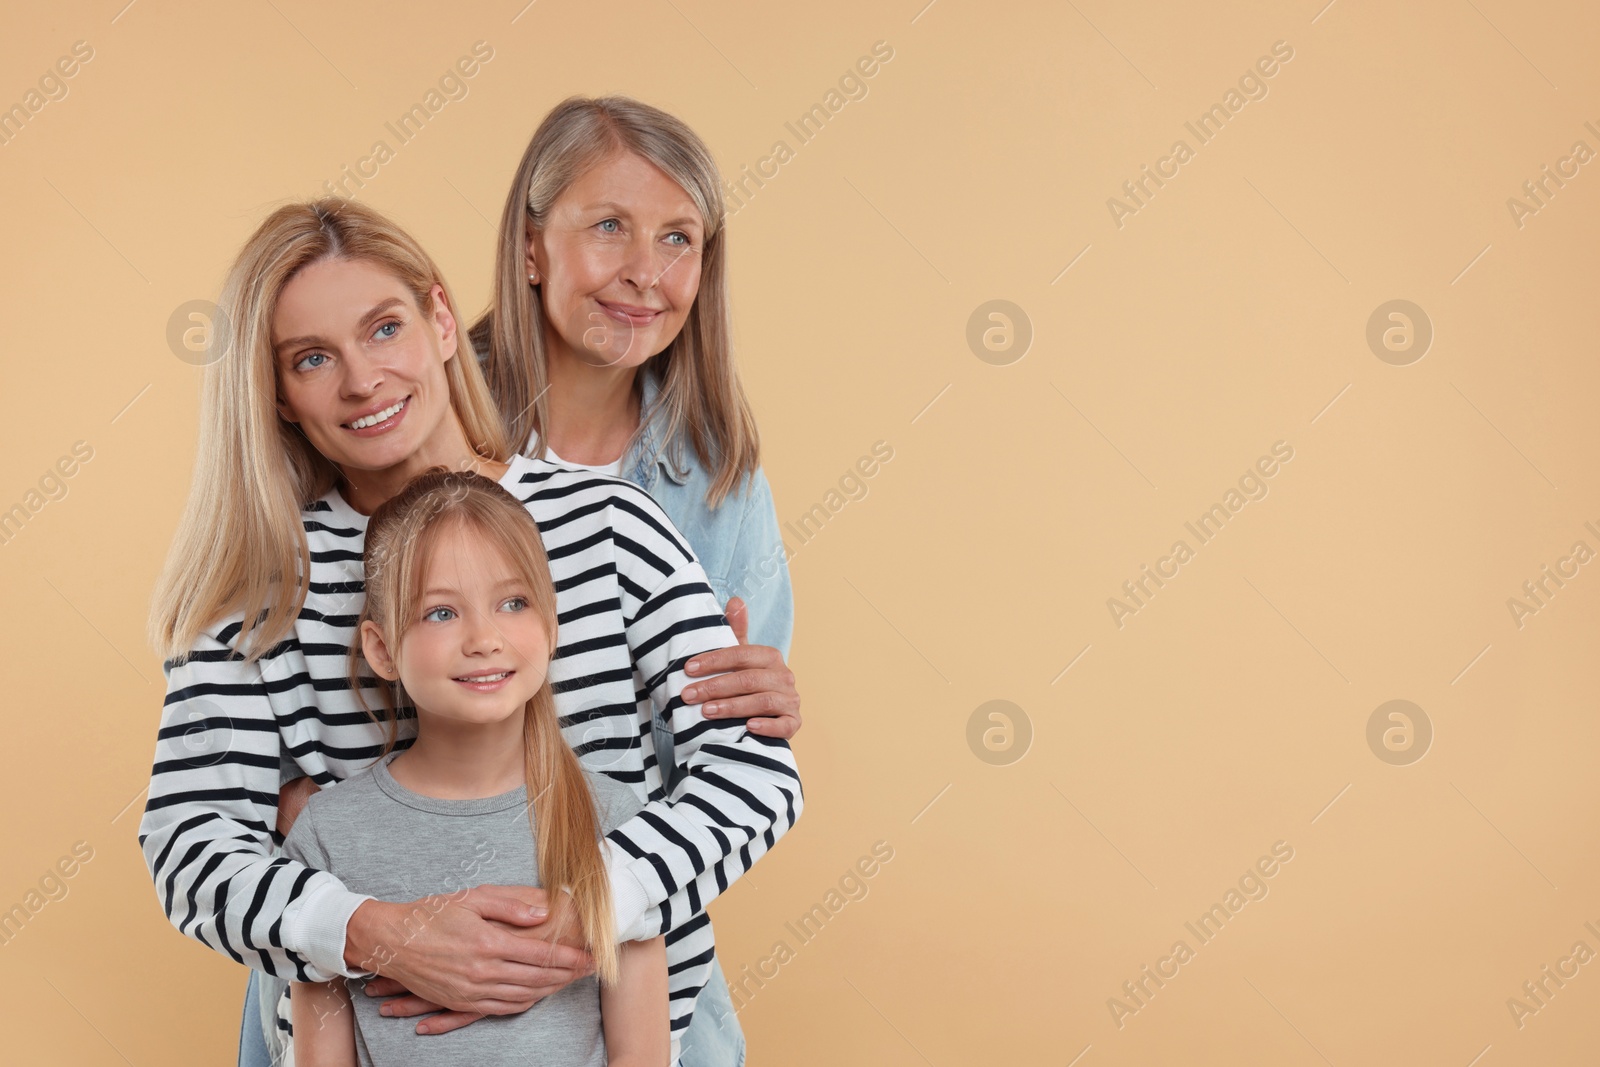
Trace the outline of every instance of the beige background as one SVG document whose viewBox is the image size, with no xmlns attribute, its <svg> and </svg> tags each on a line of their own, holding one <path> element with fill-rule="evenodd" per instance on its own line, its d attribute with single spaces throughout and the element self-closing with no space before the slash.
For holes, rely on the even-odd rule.
<svg viewBox="0 0 1600 1067">
<path fill-rule="evenodd" d="M 88 1064 L 232 1063 L 245 970 L 176 933 L 162 916 L 135 840 L 163 688 L 142 632 L 147 599 L 189 483 L 199 375 L 165 340 L 173 310 L 212 295 L 240 242 L 276 203 L 317 194 L 481 39 L 494 57 L 359 193 L 418 234 L 474 310 L 487 295 L 495 218 L 522 147 L 546 109 L 569 92 L 627 91 L 683 116 L 733 175 L 787 141 L 794 155 L 732 220 L 736 339 L 782 521 L 798 521 L 879 440 L 894 456 L 793 558 L 807 811 L 782 846 L 713 906 L 723 963 L 743 988 L 741 1016 L 756 1064 L 1573 1064 L 1591 1062 L 1600 1027 L 1600 963 L 1590 962 L 1519 1028 L 1506 1002 L 1581 942 L 1600 953 L 1595 757 L 1600 564 L 1588 563 L 1519 628 L 1506 602 L 1581 541 L 1600 552 L 1594 298 L 1600 164 L 1588 164 L 1519 228 L 1506 202 L 1581 141 L 1600 152 L 1599 15 L 1590 5 L 1473 0 L 1214 5 L 825 3 L 777 7 L 681 0 L 599 7 L 560 0 L 414 7 L 272 1 L 227 5 L 109 2 L 11 9 L 0 42 L 0 104 L 16 103 L 80 39 L 95 54 L 0 152 L 8 338 L 0 417 L 0 509 L 19 503 L 76 440 L 94 455 L 0 552 L 0 656 L 7 687 L 1 908 L 20 902 L 79 840 L 94 856 L 0 953 L 0 1022 L 8 1061 Z M 1435 331 L 1424 358 L 1397 367 L 1367 346 L 1368 317 L 1395 298 L 1419 304 Z M 966 340 L 970 316 L 993 299 L 1014 302 L 1032 323 L 1032 347 L 1007 366 L 979 360 Z M 1393 698 L 1418 704 L 1435 735 L 1422 760 L 1394 766 L 1368 746 L 1368 717 Z M 1295 453 L 1209 545 L 1184 530 L 1280 440 Z M 1280 840 L 1295 853 L 1209 945 L 1185 930 Z M 1184 130 L 1280 40 L 1294 55 L 1207 145 Z M 786 130 L 880 40 L 895 53 L 810 144 Z M 819 903 L 878 840 L 894 855 L 808 944 L 785 926 Z M 1106 202 L 1182 137 L 1196 154 L 1119 229 Z M 1182 537 L 1196 554 L 1119 629 L 1106 603 Z M 1120 1028 L 1107 1002 L 1182 938 L 1195 955 Z M 991 699 L 1015 703 L 1009 752 L 969 745 L 969 719 Z"/>
</svg>

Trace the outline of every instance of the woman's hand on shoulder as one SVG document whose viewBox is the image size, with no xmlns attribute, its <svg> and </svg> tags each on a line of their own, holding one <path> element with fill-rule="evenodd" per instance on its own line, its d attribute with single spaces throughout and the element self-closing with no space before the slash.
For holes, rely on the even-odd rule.
<svg viewBox="0 0 1600 1067">
<path fill-rule="evenodd" d="M 747 729 L 753 734 L 790 740 L 801 728 L 800 699 L 793 674 L 777 648 L 747 644 L 748 609 L 740 597 L 732 597 L 725 612 L 739 645 L 698 654 L 685 667 L 693 682 L 682 692 L 685 703 L 699 705 L 706 719 L 747 718 Z M 702 681 L 697 679 L 709 674 L 719 675 Z"/>
</svg>

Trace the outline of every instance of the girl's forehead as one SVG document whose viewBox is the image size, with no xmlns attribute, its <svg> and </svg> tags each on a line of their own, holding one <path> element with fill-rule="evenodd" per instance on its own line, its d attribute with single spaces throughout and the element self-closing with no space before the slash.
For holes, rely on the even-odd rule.
<svg viewBox="0 0 1600 1067">
<path fill-rule="evenodd" d="M 516 567 L 498 539 L 468 522 L 452 522 L 436 533 L 422 562 L 425 589 L 443 581 L 455 588 L 501 581 L 516 574 Z"/>
</svg>

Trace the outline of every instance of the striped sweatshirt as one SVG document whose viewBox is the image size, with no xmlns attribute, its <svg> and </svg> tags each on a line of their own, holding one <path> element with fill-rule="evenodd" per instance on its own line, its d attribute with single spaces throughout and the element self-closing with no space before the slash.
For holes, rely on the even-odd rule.
<svg viewBox="0 0 1600 1067">
<path fill-rule="evenodd" d="M 666 936 L 673 1038 L 685 1030 L 714 959 L 713 931 L 704 907 L 769 849 L 799 816 L 804 796 L 788 742 L 750 734 L 742 719 L 708 720 L 680 698 L 690 657 L 737 642 L 694 554 L 650 495 L 629 481 L 517 455 L 499 482 L 526 505 L 541 533 L 557 595 L 558 635 L 549 675 L 564 736 L 584 765 L 631 786 L 645 807 L 609 834 L 604 844 L 620 940 Z M 276 821 L 280 784 L 304 773 L 324 789 L 368 767 L 381 753 L 384 730 L 367 715 L 347 680 L 348 658 L 364 597 L 362 552 L 367 522 L 334 488 L 301 513 L 310 552 L 309 590 L 291 634 L 252 665 L 235 651 L 242 612 L 202 636 L 187 656 L 164 663 L 167 688 L 139 839 L 163 909 L 179 931 L 237 960 L 288 981 L 317 981 L 374 976 L 344 963 L 345 931 L 352 912 L 370 897 L 350 892 L 336 877 L 281 856 Z M 651 741 L 653 711 L 670 723 L 684 777 L 669 796 Z M 361 688 L 367 706 L 381 707 L 374 677 L 364 667 Z M 400 746 L 415 738 L 415 716 L 399 721 Z"/>
</svg>

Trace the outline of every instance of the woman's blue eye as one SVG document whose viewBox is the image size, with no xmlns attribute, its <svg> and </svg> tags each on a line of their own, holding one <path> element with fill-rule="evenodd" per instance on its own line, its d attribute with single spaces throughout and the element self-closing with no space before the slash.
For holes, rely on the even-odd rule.
<svg viewBox="0 0 1600 1067">
<path fill-rule="evenodd" d="M 400 324 L 394 320 L 383 324 L 375 332 L 375 336 L 381 335 L 386 339 L 395 335 L 391 332 L 386 334 L 382 332 L 385 330 L 398 331 Z"/>
<path fill-rule="evenodd" d="M 686 246 L 691 243 L 689 237 L 680 231 L 676 231 L 668 237 L 674 237 L 682 239 L 680 246 Z"/>
<path fill-rule="evenodd" d="M 431 610 L 424 615 L 424 621 L 433 621 L 444 622 L 455 616 L 453 609 L 441 606 Z M 448 616 L 448 618 L 435 618 L 442 614 Z"/>
<path fill-rule="evenodd" d="M 322 364 L 311 364 L 310 360 L 317 359 L 327 360 L 326 354 L 318 352 L 314 352 L 308 354 L 295 364 L 296 369 L 314 369 Z"/>
<path fill-rule="evenodd" d="M 601 221 L 598 225 L 603 228 L 609 226 L 621 226 L 618 220 L 613 218 L 609 218 Z M 615 230 L 609 230 L 609 229 L 604 232 L 613 233 L 618 231 Z"/>
</svg>

